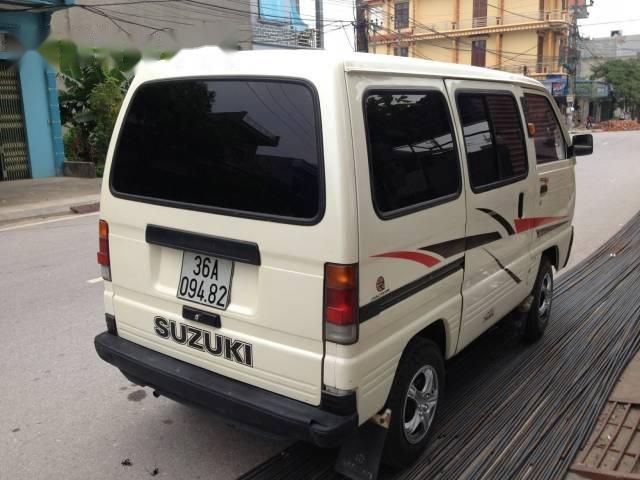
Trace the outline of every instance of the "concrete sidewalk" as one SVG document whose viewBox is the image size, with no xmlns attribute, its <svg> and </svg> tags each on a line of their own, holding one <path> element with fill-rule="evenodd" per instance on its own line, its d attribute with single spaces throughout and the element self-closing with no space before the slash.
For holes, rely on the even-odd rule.
<svg viewBox="0 0 640 480">
<path fill-rule="evenodd" d="M 74 213 L 70 208 L 80 206 L 82 212 L 97 211 L 102 179 L 91 179 L 64 177 L 52 177 L 46 178 L 0 182 L 0 225 L 17 222 L 24 220 Z"/>
</svg>

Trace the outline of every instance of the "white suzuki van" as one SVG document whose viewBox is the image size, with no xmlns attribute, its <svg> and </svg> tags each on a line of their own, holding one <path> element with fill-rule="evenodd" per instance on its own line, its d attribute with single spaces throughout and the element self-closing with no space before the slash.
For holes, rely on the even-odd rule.
<svg viewBox="0 0 640 480">
<path fill-rule="evenodd" d="M 573 237 L 575 156 L 592 152 L 591 136 L 568 137 L 553 99 L 539 83 L 529 78 L 478 68 L 379 55 L 353 54 L 339 56 L 319 51 L 264 51 L 225 53 L 213 47 L 181 52 L 171 60 L 141 66 L 118 118 L 106 165 L 101 202 L 99 263 L 104 276 L 107 331 L 94 339 L 98 354 L 135 382 L 174 399 L 203 406 L 236 423 L 325 446 L 339 445 L 370 418 L 386 424 L 385 460 L 399 466 L 411 462 L 425 446 L 431 424 L 443 398 L 446 361 L 515 308 L 526 314 L 525 339 L 539 339 L 549 321 L 553 294 L 553 273 L 567 264 Z"/>
</svg>

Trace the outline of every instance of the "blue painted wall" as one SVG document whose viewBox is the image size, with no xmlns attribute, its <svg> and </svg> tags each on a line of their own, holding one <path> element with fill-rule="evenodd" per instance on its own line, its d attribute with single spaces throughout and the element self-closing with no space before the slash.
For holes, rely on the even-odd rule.
<svg viewBox="0 0 640 480">
<path fill-rule="evenodd" d="M 56 161 L 53 142 L 54 136 L 51 126 L 50 119 L 48 91 L 46 72 L 48 66 L 42 57 L 35 51 L 27 51 L 19 61 L 19 67 L 27 141 L 32 174 L 33 178 L 53 176 L 57 175 L 56 166 Z"/>
<path fill-rule="evenodd" d="M 56 71 L 49 65 L 47 65 L 46 74 L 49 109 L 49 116 L 52 134 L 54 155 L 54 160 L 56 175 L 63 175 L 63 164 L 65 159 L 61 120 L 60 113 L 59 99 L 56 81 Z"/>
<path fill-rule="evenodd" d="M 27 148 L 31 165 L 31 172 L 33 178 L 61 175 L 64 157 L 59 105 L 55 81 L 55 73 L 36 50 L 49 35 L 51 11 L 35 12 L 0 12 L 0 32 L 6 32 L 18 39 L 25 51 L 19 56 L 15 53 L 0 54 L 0 58 L 18 61 L 27 143 Z M 52 1 L 40 0 L 17 0 L 27 7 L 43 7 L 63 8 L 72 5 L 72 0 Z"/>
</svg>

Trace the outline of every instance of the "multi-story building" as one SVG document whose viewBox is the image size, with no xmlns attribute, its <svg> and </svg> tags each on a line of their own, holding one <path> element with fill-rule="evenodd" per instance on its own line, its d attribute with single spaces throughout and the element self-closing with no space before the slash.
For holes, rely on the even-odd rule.
<svg viewBox="0 0 640 480">
<path fill-rule="evenodd" d="M 574 19 L 586 17 L 587 0 L 365 0 L 369 18 L 369 51 L 375 53 L 407 56 L 486 67 L 525 74 L 544 81 L 550 89 L 556 88 L 555 95 L 566 95 L 570 40 Z"/>
</svg>

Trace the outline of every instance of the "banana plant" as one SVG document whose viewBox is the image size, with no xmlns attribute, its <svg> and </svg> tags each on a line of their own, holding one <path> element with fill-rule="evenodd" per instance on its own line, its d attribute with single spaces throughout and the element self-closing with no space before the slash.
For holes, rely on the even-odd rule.
<svg viewBox="0 0 640 480">
<path fill-rule="evenodd" d="M 134 74 L 134 67 L 141 58 L 140 52 L 133 50 L 82 49 L 72 42 L 65 40 L 53 40 L 45 43 L 39 50 L 45 59 L 56 68 L 64 86 L 59 93 L 61 120 L 65 128 L 65 155 L 75 160 L 91 161 L 99 165 L 104 162 L 108 141 L 118 110 Z"/>
</svg>

